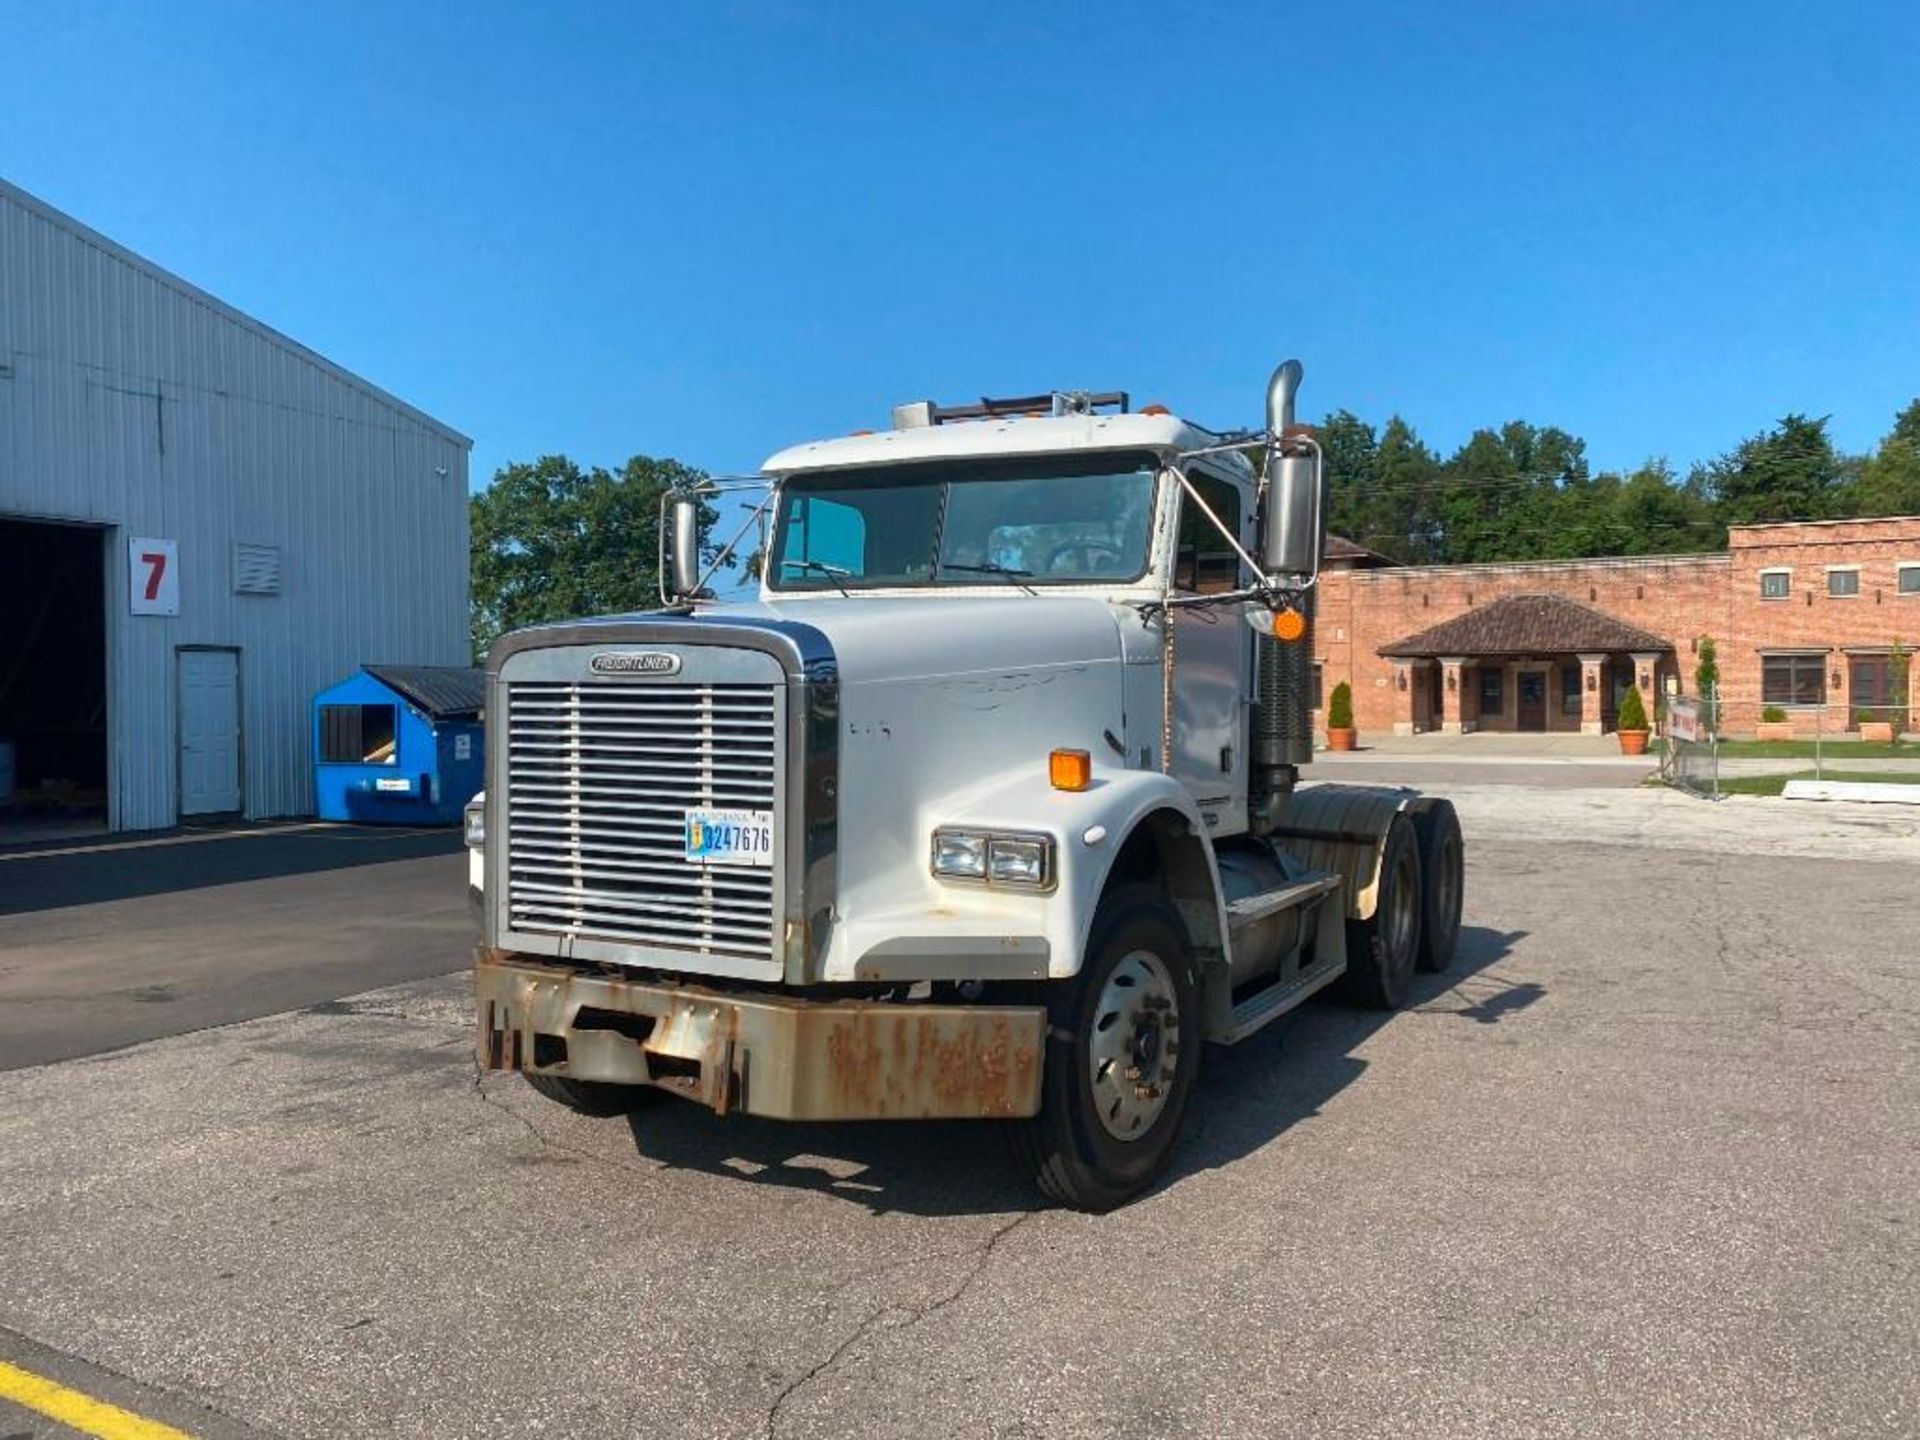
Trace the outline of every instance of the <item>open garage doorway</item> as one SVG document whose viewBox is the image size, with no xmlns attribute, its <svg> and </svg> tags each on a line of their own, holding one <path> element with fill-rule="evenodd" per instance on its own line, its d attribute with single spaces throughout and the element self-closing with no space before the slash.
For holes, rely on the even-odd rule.
<svg viewBox="0 0 1920 1440">
<path fill-rule="evenodd" d="M 106 828 L 108 790 L 105 580 L 106 532 L 95 527 L 0 518 L 0 844 L 67 837 Z"/>
</svg>

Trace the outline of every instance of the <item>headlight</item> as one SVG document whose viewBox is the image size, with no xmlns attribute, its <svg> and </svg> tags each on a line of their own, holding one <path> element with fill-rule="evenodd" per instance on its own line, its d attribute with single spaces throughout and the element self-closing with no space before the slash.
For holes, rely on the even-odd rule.
<svg viewBox="0 0 1920 1440">
<path fill-rule="evenodd" d="M 1045 839 L 1033 838 L 994 837 L 989 842 L 988 865 L 989 877 L 993 882 L 1034 886 L 1043 885 L 1048 877 L 1050 844 Z"/>
<path fill-rule="evenodd" d="M 950 831 L 936 831 L 934 836 L 932 866 L 934 874 L 948 878 L 983 879 L 987 878 L 987 836 L 980 834 Z"/>
<path fill-rule="evenodd" d="M 1013 888 L 1046 889 L 1053 884 L 1053 840 L 1047 835 L 942 829 L 933 832 L 932 871 L 938 878 L 972 881 Z"/>
<path fill-rule="evenodd" d="M 464 840 L 467 847 L 475 849 L 483 848 L 485 841 L 485 818 L 484 797 L 470 801 L 463 811 L 464 829 Z"/>
</svg>

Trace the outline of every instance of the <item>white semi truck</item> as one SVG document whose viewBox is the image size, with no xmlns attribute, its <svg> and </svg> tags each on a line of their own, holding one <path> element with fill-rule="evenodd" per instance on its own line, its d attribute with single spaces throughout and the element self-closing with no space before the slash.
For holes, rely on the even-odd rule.
<svg viewBox="0 0 1920 1440">
<path fill-rule="evenodd" d="M 1301 369 L 1289 360 L 1270 381 L 1264 429 L 1222 434 L 1116 396 L 1071 392 L 958 407 L 898 406 L 891 430 L 796 445 L 766 462 L 767 497 L 746 523 L 766 535 L 758 600 L 715 603 L 700 572 L 699 494 L 674 495 L 663 518 L 663 611 L 529 628 L 501 639 L 488 660 L 488 789 L 467 815 L 483 938 L 475 963 L 479 1058 L 577 1111 L 607 1116 L 668 1092 L 729 1112 L 797 1120 L 991 1118 L 1007 1122 L 1016 1157 L 1047 1196 L 1092 1211 L 1123 1204 L 1163 1171 L 1189 1105 L 1207 1043 L 1237 1043 L 1330 984 L 1368 1007 L 1402 1006 L 1418 970 L 1446 970 L 1460 929 L 1463 844 L 1451 804 L 1402 789 L 1297 783 L 1311 755 L 1312 617 L 1324 537 L 1322 456 L 1292 412 Z"/>
</svg>

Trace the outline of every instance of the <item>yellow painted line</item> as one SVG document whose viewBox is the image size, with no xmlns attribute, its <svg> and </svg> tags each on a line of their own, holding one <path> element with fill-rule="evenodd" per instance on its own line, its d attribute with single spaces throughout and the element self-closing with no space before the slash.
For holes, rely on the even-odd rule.
<svg viewBox="0 0 1920 1440">
<path fill-rule="evenodd" d="M 0 1399 L 25 1407 L 69 1427 L 103 1440 L 193 1440 L 186 1432 L 140 1416 L 14 1366 L 0 1360 Z"/>
</svg>

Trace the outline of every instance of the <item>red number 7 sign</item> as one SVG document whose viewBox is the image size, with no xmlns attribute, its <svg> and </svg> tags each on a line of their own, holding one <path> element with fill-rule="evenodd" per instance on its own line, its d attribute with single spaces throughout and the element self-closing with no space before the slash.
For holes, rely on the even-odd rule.
<svg viewBox="0 0 1920 1440">
<path fill-rule="evenodd" d="M 138 615 L 156 615 L 169 616 L 179 614 L 179 574 L 177 562 L 177 541 L 142 537 L 128 537 L 128 591 L 131 613 Z"/>
</svg>

